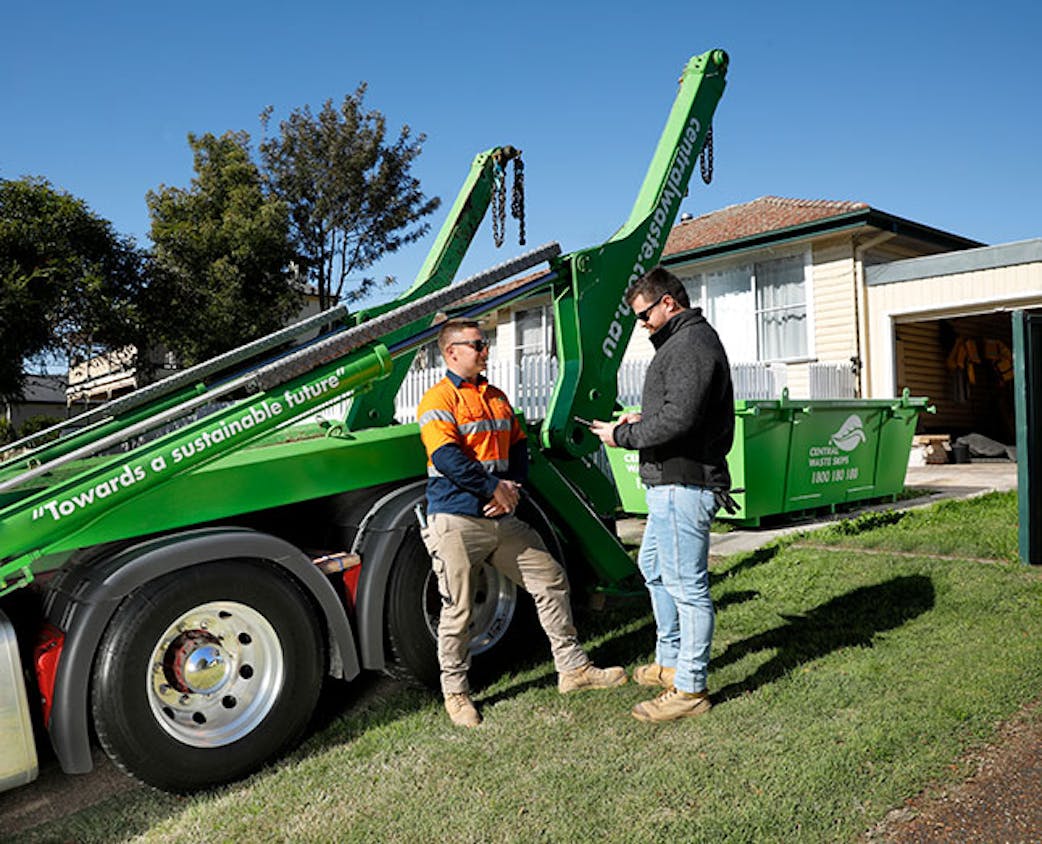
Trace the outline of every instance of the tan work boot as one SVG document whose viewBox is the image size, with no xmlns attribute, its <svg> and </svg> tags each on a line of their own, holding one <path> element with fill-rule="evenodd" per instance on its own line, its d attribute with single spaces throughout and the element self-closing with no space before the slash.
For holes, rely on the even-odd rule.
<svg viewBox="0 0 1042 844">
<path fill-rule="evenodd" d="M 558 679 L 558 690 L 562 694 L 589 689 L 600 689 L 620 686 L 626 683 L 628 679 L 624 669 L 618 666 L 603 669 L 595 667 L 591 662 L 582 667 L 571 671 L 561 672 Z"/>
<path fill-rule="evenodd" d="M 669 688 L 652 700 L 639 703 L 633 707 L 631 714 L 639 720 L 647 722 L 663 722 L 701 715 L 710 710 L 711 702 L 707 692 L 690 693 L 681 691 L 675 688 Z"/>
<path fill-rule="evenodd" d="M 672 687 L 674 683 L 676 671 L 675 667 L 667 667 L 654 663 L 638 666 L 633 673 L 633 680 L 643 686 L 656 686 L 668 689 Z"/>
<path fill-rule="evenodd" d="M 480 715 L 476 709 L 467 693 L 449 693 L 444 695 L 444 706 L 452 722 L 458 726 L 472 728 L 481 724 L 482 720 Z"/>
</svg>

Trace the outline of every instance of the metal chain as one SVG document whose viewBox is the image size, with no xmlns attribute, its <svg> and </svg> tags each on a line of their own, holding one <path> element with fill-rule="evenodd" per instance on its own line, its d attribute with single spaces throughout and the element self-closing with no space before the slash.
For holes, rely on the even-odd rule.
<svg viewBox="0 0 1042 844">
<path fill-rule="evenodd" d="M 514 181 L 512 187 L 511 216 L 519 221 L 519 245 L 524 246 L 526 242 L 525 217 L 524 174 L 524 166 L 519 153 L 514 159 Z"/>
<path fill-rule="evenodd" d="M 699 158 L 702 181 L 707 185 L 711 183 L 713 176 L 713 129 L 711 125 L 707 132 L 706 138 Z"/>
<path fill-rule="evenodd" d="M 493 237 L 495 247 L 500 248 L 504 242 L 505 224 L 505 198 L 506 194 L 505 175 L 503 168 L 496 162 L 494 172 L 492 194 L 492 215 Z"/>
</svg>

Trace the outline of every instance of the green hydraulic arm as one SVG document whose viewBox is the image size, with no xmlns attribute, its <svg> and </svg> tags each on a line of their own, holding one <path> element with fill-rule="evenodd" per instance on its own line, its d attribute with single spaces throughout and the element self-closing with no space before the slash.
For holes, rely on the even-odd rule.
<svg viewBox="0 0 1042 844">
<path fill-rule="evenodd" d="M 338 306 L 287 327 L 148 385 L 4 447 L 4 451 L 11 455 L 0 463 L 0 496 L 15 476 L 24 479 L 25 471 L 62 459 L 68 461 L 104 448 L 111 439 L 126 439 L 137 425 L 147 424 L 159 414 L 179 408 L 204 396 L 214 396 L 220 393 L 221 380 L 229 371 L 261 357 L 326 324 L 342 321 L 347 312 L 346 307 Z M 48 441 L 47 434 L 59 438 Z"/>
<path fill-rule="evenodd" d="M 635 204 L 625 224 L 604 245 L 564 255 L 553 264 L 559 275 L 552 292 L 559 373 L 541 432 L 541 443 L 552 465 L 578 489 L 584 490 L 595 510 L 604 517 L 614 513 L 618 501 L 615 488 L 587 457 L 601 445 L 585 426 L 577 424 L 573 418 L 609 419 L 616 405 L 618 369 L 636 320 L 623 295 L 628 285 L 657 264 L 709 132 L 715 110 L 724 88 L 729 56 L 719 48 L 690 59 L 681 76 L 679 90 Z"/>
<path fill-rule="evenodd" d="M 513 160 L 516 169 L 520 166 L 520 150 L 508 145 L 493 148 L 478 154 L 473 161 L 468 175 L 412 287 L 401 296 L 387 304 L 363 310 L 352 315 L 355 324 L 371 319 L 448 285 L 455 276 L 497 190 L 505 190 L 505 171 L 508 163 Z M 414 351 L 395 359 L 393 371 L 386 377 L 355 397 L 344 421 L 349 430 L 388 426 L 393 420 L 395 398 L 415 356 Z M 389 347 L 424 326 L 414 324 L 401 328 L 385 339 Z"/>
</svg>

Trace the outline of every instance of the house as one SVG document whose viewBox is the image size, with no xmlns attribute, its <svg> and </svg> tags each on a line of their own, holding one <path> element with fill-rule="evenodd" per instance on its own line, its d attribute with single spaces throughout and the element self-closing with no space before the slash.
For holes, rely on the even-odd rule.
<svg viewBox="0 0 1042 844">
<path fill-rule="evenodd" d="M 785 385 L 795 397 L 868 396 L 864 332 L 855 329 L 864 319 L 864 271 L 866 266 L 982 246 L 977 242 L 882 212 L 860 202 L 790 199 L 768 196 L 696 217 L 685 216 L 671 231 L 661 261 L 685 282 L 693 304 L 700 305 L 720 334 L 733 367 L 769 370 L 778 392 Z M 486 320 L 493 343 L 492 360 L 501 365 L 537 351 L 553 351 L 552 313 L 547 296 L 533 297 L 497 312 Z M 644 331 L 634 331 L 624 359 L 629 362 L 648 361 L 654 350 Z M 844 383 L 821 386 L 813 382 L 815 374 L 824 370 Z M 422 364 L 441 365 L 431 353 Z M 500 287 L 484 295 L 502 292 Z"/>
<path fill-rule="evenodd" d="M 70 366 L 68 376 L 68 388 L 65 395 L 69 406 L 82 411 L 91 405 L 107 401 L 133 391 L 141 385 L 137 363 L 138 351 L 136 347 L 130 345 L 105 352 Z M 158 370 L 162 371 L 166 362 L 161 356 L 155 361 Z"/>
<path fill-rule="evenodd" d="M 867 398 L 891 398 L 907 387 L 913 395 L 929 397 L 937 412 L 920 417 L 919 430 L 957 436 L 973 432 L 1006 443 L 1015 442 L 1011 309 L 1042 307 L 1042 240 L 990 246 L 882 212 L 863 203 L 765 197 L 682 222 L 672 230 L 662 262 L 684 280 L 693 301 L 699 302 L 721 335 L 732 361 L 753 360 L 785 367 L 791 396 L 814 396 L 812 373 L 821 364 L 851 365 L 855 395 Z"/>
<path fill-rule="evenodd" d="M 1012 386 L 1006 375 L 1011 336 L 1009 309 L 1042 307 L 1042 241 L 992 246 L 881 211 L 862 202 L 795 199 L 767 196 L 697 217 L 685 216 L 672 230 L 661 261 L 685 282 L 693 304 L 699 304 L 720 334 L 733 366 L 765 369 L 795 397 L 892 397 L 907 387 L 913 395 L 929 397 L 938 413 L 920 418 L 920 429 L 956 435 L 973 431 L 1011 443 Z M 501 384 L 510 381 L 503 369 L 533 354 L 553 350 L 552 311 L 547 296 L 530 298 L 492 314 L 486 321 L 493 344 L 492 361 Z M 654 351 L 644 331 L 635 330 L 624 359 L 628 363 L 650 360 Z M 441 367 L 437 354 L 431 349 L 420 365 Z"/>
<path fill-rule="evenodd" d="M 720 334 L 732 363 L 757 362 L 783 368 L 790 395 L 810 397 L 812 364 L 830 363 L 850 370 L 855 396 L 871 397 L 865 336 L 865 267 L 899 260 L 978 247 L 983 244 L 876 210 L 863 202 L 792 199 L 768 196 L 680 222 L 669 235 L 662 262 L 685 282 L 693 303 L 699 304 Z"/>
<path fill-rule="evenodd" d="M 18 429 L 28 420 L 34 417 L 46 417 L 63 419 L 68 415 L 65 398 L 65 377 L 54 375 L 28 375 L 25 379 L 21 400 L 11 402 L 0 401 L 0 419 L 4 420 L 11 429 Z"/>
</svg>

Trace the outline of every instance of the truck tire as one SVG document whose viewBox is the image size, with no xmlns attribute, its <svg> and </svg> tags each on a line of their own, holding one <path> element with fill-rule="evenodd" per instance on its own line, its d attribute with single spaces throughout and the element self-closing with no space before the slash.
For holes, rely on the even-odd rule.
<svg viewBox="0 0 1042 844">
<path fill-rule="evenodd" d="M 412 525 L 408 530 L 395 557 L 388 585 L 386 613 L 386 630 L 391 658 L 386 669 L 389 674 L 436 690 L 440 689 L 440 673 L 437 656 L 437 628 L 441 600 L 428 553 L 420 537 L 418 527 Z M 487 563 L 482 570 L 472 612 L 471 680 L 481 684 L 525 656 L 544 658 L 549 653 L 546 638 L 539 626 L 534 604 L 530 596 Z M 560 560 L 560 549 L 542 513 L 529 504 L 519 511 L 520 516 L 539 531 L 551 552 Z"/>
<path fill-rule="evenodd" d="M 314 609 L 298 583 L 263 560 L 222 560 L 193 566 L 156 579 L 131 593 L 119 606 L 100 643 L 92 675 L 92 711 L 100 743 L 117 766 L 140 781 L 166 791 L 187 792 L 242 778 L 295 742 L 307 727 L 321 689 L 325 660 L 322 633 Z"/>
</svg>

